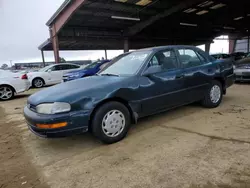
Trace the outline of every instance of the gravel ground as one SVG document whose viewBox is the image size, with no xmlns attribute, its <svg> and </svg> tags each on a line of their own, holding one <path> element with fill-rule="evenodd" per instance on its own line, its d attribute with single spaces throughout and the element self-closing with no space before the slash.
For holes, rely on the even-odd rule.
<svg viewBox="0 0 250 188">
<path fill-rule="evenodd" d="M 0 151 L 0 188 L 7 187 L 28 187 L 79 188 L 91 187 L 96 188 L 119 188 L 123 187 L 130 188 L 161 188 L 246 188 L 250 187 L 250 85 L 234 85 L 224 98 L 221 106 L 215 109 L 205 109 L 196 104 L 190 105 L 146 118 L 140 120 L 137 125 L 133 125 L 126 139 L 118 143 L 110 145 L 104 145 L 88 134 L 80 135 L 67 138 L 50 140 L 39 138 L 31 133 L 27 128 L 22 115 L 22 110 L 29 94 L 36 91 L 32 90 L 11 101 L 0 103 L 0 140 L 1 144 Z"/>
</svg>

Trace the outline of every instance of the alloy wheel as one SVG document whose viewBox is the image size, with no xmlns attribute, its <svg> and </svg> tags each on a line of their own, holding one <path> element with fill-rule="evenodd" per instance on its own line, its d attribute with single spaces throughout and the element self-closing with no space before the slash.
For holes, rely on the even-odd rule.
<svg viewBox="0 0 250 188">
<path fill-rule="evenodd" d="M 38 88 L 41 88 L 43 85 L 43 81 L 41 79 L 38 79 L 34 80 L 34 86 Z"/>
<path fill-rule="evenodd" d="M 12 98 L 13 94 L 13 92 L 11 88 L 7 86 L 3 86 L 1 87 L 0 88 L 0 99 L 3 100 L 7 100 L 11 98 Z"/>
</svg>

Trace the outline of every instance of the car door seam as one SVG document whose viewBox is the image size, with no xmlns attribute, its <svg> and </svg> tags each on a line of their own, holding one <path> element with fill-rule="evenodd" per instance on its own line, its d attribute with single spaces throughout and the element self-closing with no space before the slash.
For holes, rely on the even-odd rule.
<svg viewBox="0 0 250 188">
<path fill-rule="evenodd" d="M 209 84 L 207 82 L 206 84 L 202 84 L 197 86 L 190 87 L 183 89 L 181 89 L 176 91 L 170 92 L 163 94 L 158 95 L 156 96 L 150 97 L 140 100 L 134 100 L 130 102 L 133 102 L 143 101 L 155 98 L 164 96 L 180 92 L 187 90 L 196 88 L 201 87 Z"/>
</svg>

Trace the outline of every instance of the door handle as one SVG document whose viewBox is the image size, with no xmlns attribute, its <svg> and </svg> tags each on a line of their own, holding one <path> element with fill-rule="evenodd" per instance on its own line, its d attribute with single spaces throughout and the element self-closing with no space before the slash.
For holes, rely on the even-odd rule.
<svg viewBox="0 0 250 188">
<path fill-rule="evenodd" d="M 178 75 L 177 74 L 176 79 L 180 79 L 184 78 L 184 75 Z"/>
</svg>

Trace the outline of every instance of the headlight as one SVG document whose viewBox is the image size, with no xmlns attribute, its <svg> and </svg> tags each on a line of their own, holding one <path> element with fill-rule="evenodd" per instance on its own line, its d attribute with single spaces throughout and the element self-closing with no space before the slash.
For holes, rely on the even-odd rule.
<svg viewBox="0 0 250 188">
<path fill-rule="evenodd" d="M 41 104 L 37 106 L 36 105 L 36 110 L 38 113 L 45 114 L 55 114 L 64 112 L 68 112 L 72 109 L 71 108 L 70 104 L 61 102 L 55 102 L 53 103 L 49 103 Z"/>
</svg>

